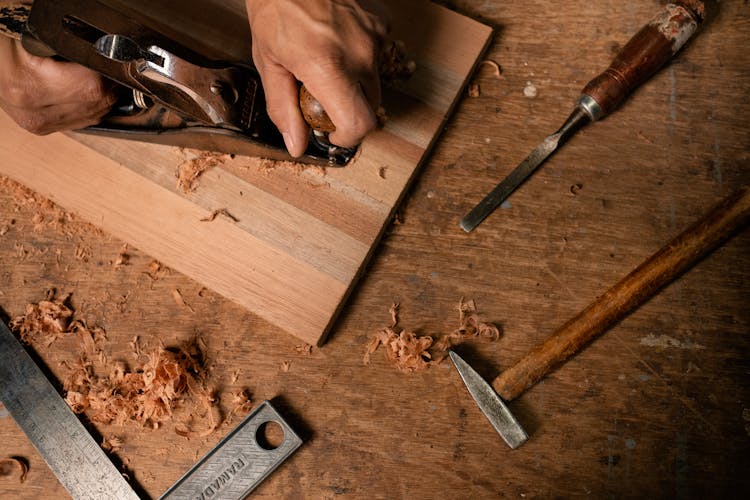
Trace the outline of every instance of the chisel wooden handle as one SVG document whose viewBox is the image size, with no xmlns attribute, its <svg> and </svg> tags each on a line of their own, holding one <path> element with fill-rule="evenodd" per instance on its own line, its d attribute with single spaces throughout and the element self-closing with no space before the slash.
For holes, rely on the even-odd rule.
<svg viewBox="0 0 750 500">
<path fill-rule="evenodd" d="M 637 87 L 648 79 L 680 49 L 696 30 L 703 17 L 703 4 L 697 0 L 666 4 L 653 19 L 631 38 L 615 57 L 609 68 L 589 82 L 582 91 L 584 102 L 591 103 L 587 107 L 592 119 L 596 120 L 610 113 Z M 587 100 L 587 96 L 595 102 Z"/>
<path fill-rule="evenodd" d="M 661 289 L 717 247 L 735 231 L 750 222 L 750 188 L 744 187 L 733 194 L 661 249 L 577 315 L 558 329 L 545 341 L 530 352 L 516 364 L 503 372 L 493 381 L 493 387 L 504 400 L 512 400 L 529 388 L 560 364 L 578 352 L 588 343 L 644 303 Z"/>
</svg>

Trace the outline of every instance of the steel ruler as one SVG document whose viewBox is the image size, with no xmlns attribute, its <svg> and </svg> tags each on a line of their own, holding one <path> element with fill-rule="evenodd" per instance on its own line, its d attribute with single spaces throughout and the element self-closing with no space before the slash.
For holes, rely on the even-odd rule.
<svg viewBox="0 0 750 500">
<path fill-rule="evenodd" d="M 74 499 L 137 500 L 138 496 L 96 442 L 13 334 L 4 323 L 0 320 L 0 400 L 62 484 Z M 205 498 L 235 500 L 243 498 L 300 446 L 302 441 L 269 402 L 265 401 L 210 451 L 161 497 L 170 499 Z M 263 446 L 259 440 L 259 433 L 268 421 L 280 425 L 284 435 L 281 444 L 275 447 Z"/>
</svg>

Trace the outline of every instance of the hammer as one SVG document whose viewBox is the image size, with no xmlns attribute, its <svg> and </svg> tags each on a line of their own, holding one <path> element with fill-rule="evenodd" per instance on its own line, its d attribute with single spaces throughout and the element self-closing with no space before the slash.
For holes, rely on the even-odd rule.
<svg viewBox="0 0 750 500">
<path fill-rule="evenodd" d="M 750 220 L 750 188 L 745 186 L 732 194 L 649 258 L 624 278 L 579 313 L 556 330 L 542 343 L 527 353 L 522 359 L 495 378 L 491 386 L 454 352 L 450 351 L 450 357 L 475 400 L 495 428 L 512 449 L 519 446 L 529 438 L 503 402 L 513 400 L 582 349 L 595 338 L 620 321 L 729 238 L 734 232 L 743 228 Z"/>
</svg>

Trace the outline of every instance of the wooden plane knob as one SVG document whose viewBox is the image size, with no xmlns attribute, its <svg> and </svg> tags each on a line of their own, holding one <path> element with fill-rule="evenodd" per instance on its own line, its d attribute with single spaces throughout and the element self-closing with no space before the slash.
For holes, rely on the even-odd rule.
<svg viewBox="0 0 750 500">
<path fill-rule="evenodd" d="M 300 86 L 299 98 L 300 106 L 304 119 L 313 130 L 326 133 L 332 133 L 337 129 L 318 100 L 310 93 L 304 85 Z"/>
</svg>

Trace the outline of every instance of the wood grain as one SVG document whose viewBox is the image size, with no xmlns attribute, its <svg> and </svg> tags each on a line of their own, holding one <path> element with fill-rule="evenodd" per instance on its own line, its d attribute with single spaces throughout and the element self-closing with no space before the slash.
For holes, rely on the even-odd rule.
<svg viewBox="0 0 750 500">
<path fill-rule="evenodd" d="M 677 277 L 691 267 L 737 231 L 743 229 L 750 221 L 750 188 L 746 187 L 737 191 L 663 247 L 579 313 L 555 331 L 541 344 L 533 349 L 519 361 L 504 371 L 492 382 L 492 386 L 504 400 L 511 401 L 533 386 L 551 371 L 576 354 L 593 340 L 648 300 Z"/>
<path fill-rule="evenodd" d="M 149 346 L 173 346 L 199 332 L 206 340 L 212 368 L 210 380 L 220 392 L 223 411 L 232 409 L 231 392 L 246 387 L 255 402 L 271 398 L 306 443 L 255 491 L 252 498 L 275 499 L 718 498 L 750 498 L 750 358 L 750 231 L 737 235 L 509 406 L 531 437 L 519 450 L 510 450 L 490 426 L 448 362 L 414 374 L 399 373 L 378 350 L 367 367 L 361 359 L 375 332 L 390 324 L 389 306 L 400 302 L 401 327 L 437 337 L 457 327 L 457 300 L 474 298 L 483 320 L 496 322 L 503 332 L 498 342 L 466 343 L 456 349 L 490 381 L 731 192 L 750 183 L 750 28 L 750 11 L 744 1 L 728 0 L 679 53 L 613 114 L 581 131 L 499 209 L 469 236 L 458 227 L 459 219 L 534 147 L 564 121 L 585 83 L 608 66 L 617 50 L 656 12 L 663 1 L 505 0 L 444 0 L 440 2 L 496 28 L 486 57 L 501 65 L 500 77 L 485 63 L 471 75 L 480 96 L 462 99 L 399 207 L 399 224 L 390 225 L 324 346 L 306 354 L 294 349 L 302 342 L 176 270 L 154 281 L 147 274 L 153 256 L 130 245 L 128 265 L 113 266 L 125 242 L 62 214 L 59 218 L 0 182 L 0 306 L 11 317 L 22 314 L 27 303 L 41 301 L 50 285 L 67 294 L 83 318 L 106 329 L 108 355 L 129 364 L 133 335 Z M 111 455 L 146 496 L 156 498 L 231 429 L 231 424 L 203 439 L 186 440 L 174 433 L 175 420 L 158 429 L 96 424 L 94 435 L 122 437 L 124 447 Z M 0 477 L 0 497 L 26 500 L 67 497 L 64 490 L 11 418 L 0 409 L 0 457 L 21 456 L 30 462 L 29 478 Z M 238 162 L 225 170 L 296 207 L 306 185 L 342 184 L 312 171 L 275 170 L 272 176 Z M 361 242 L 377 218 L 379 203 L 361 220 L 339 221 L 338 215 L 368 198 L 345 199 L 346 189 L 318 189 L 314 216 Z M 64 380 L 79 354 L 77 339 L 70 336 L 36 352 L 56 379 Z M 404 105 L 398 135 L 410 134 L 409 95 L 397 94 Z M 168 147 L 162 153 L 169 178 L 177 161 Z M 173 290 L 178 289 L 192 310 L 173 301 Z M 437 36 L 415 26 L 412 37 Z M 523 95 L 529 83 L 537 90 L 534 98 Z"/>
<path fill-rule="evenodd" d="M 226 297 L 231 298 L 274 325 L 313 345 L 323 342 L 337 314 L 406 189 L 440 131 L 469 74 L 489 40 L 491 28 L 426 1 L 395 7 L 400 15 L 393 28 L 395 37 L 404 39 L 419 68 L 414 82 L 386 91 L 385 106 L 392 111 L 384 128 L 366 139 L 356 160 L 345 169 L 312 169 L 298 173 L 304 181 L 288 185 L 282 175 L 282 189 L 268 189 L 270 182 L 243 172 L 247 160 L 239 156 L 204 174 L 196 191 L 185 195 L 175 187 L 174 172 L 183 160 L 174 148 L 74 135 L 87 148 L 67 137 L 36 138 L 22 132 L 5 116 L 0 125 L 5 132 L 0 145 L 0 172 L 22 183 Z M 238 220 L 234 224 L 221 219 L 208 224 L 199 221 L 206 213 L 223 207 Z M 211 40 L 215 51 L 226 45 L 225 32 L 215 38 L 210 30 L 203 35 L 203 44 Z M 245 11 L 223 7 L 219 18 L 228 25 Z M 411 27 L 418 26 L 430 37 L 414 38 Z M 150 14 L 164 20 L 163 10 L 157 9 Z M 185 21 L 186 33 L 194 33 L 194 26 Z M 148 16 L 148 7 L 142 4 L 140 13 Z M 172 30 L 186 14 L 173 20 Z M 60 171 L 66 171 L 65 179 L 56 179 Z M 278 176 L 277 172 L 265 172 L 266 177 Z M 454 43 L 459 32 L 462 41 Z M 228 52 L 223 59 L 235 56 Z"/>
</svg>

